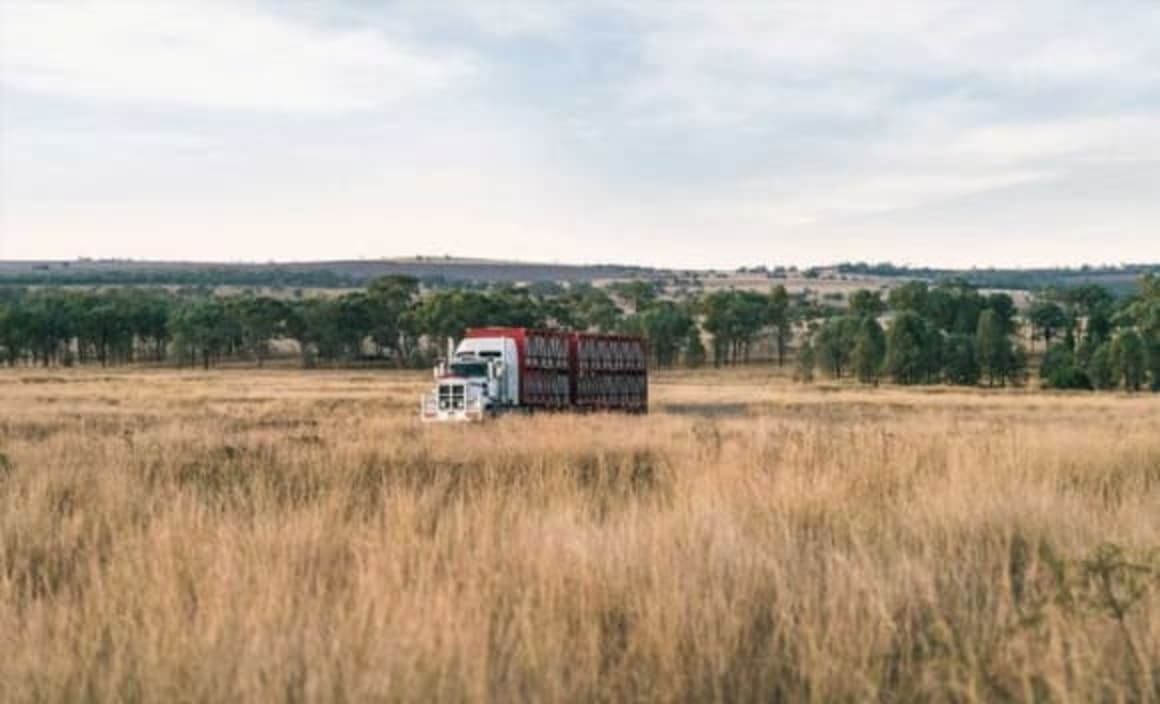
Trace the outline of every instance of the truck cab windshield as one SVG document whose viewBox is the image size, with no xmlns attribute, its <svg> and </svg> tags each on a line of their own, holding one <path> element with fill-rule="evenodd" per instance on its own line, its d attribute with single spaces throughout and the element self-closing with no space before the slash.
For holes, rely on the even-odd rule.
<svg viewBox="0 0 1160 704">
<path fill-rule="evenodd" d="M 488 376 L 487 366 L 485 363 L 465 362 L 453 362 L 450 366 L 450 370 L 453 375 L 463 377 L 484 377 Z"/>
</svg>

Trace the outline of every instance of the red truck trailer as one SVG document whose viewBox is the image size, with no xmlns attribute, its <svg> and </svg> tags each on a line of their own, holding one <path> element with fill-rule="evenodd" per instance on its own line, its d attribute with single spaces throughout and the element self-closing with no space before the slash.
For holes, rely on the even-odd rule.
<svg viewBox="0 0 1160 704">
<path fill-rule="evenodd" d="M 470 328 L 448 359 L 436 369 L 436 387 L 421 402 L 421 417 L 425 420 L 475 420 L 509 411 L 560 410 L 646 413 L 648 408 L 647 347 L 644 339 L 636 336 L 506 327 Z"/>
</svg>

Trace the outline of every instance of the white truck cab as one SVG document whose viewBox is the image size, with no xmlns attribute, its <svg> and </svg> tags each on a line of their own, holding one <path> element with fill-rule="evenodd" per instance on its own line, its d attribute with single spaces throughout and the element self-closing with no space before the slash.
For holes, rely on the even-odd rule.
<svg viewBox="0 0 1160 704">
<path fill-rule="evenodd" d="M 519 394 L 518 353 L 515 341 L 509 338 L 474 337 L 462 340 L 449 356 L 449 360 L 441 362 L 434 370 L 436 387 L 421 399 L 421 418 L 425 421 L 476 421 L 518 406 Z"/>
</svg>

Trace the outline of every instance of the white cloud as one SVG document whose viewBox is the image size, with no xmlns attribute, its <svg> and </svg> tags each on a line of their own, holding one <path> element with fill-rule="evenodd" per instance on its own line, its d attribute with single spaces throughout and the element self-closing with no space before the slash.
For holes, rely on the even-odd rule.
<svg viewBox="0 0 1160 704">
<path fill-rule="evenodd" d="M 1004 189 L 1048 180 L 1057 176 L 1056 172 L 1025 170 L 968 172 L 932 169 L 922 170 L 898 170 L 893 172 L 847 182 L 839 182 L 816 192 L 796 194 L 773 199 L 752 208 L 751 212 L 769 224 L 784 226 L 811 224 L 858 215 L 882 213 L 913 208 L 936 201 Z"/>
<path fill-rule="evenodd" d="M 397 99 L 438 89 L 472 72 L 473 64 L 463 53 L 437 52 L 375 29 L 342 29 L 297 22 L 260 11 L 251 2 L 211 0 L 180 2 L 176 0 L 78 0 L 74 2 L 19 2 L 12 0 L 3 4 L 5 35 L 2 49 L 3 83 L 26 91 L 97 98 L 155 101 L 206 107 L 329 113 L 372 108 Z"/>
<path fill-rule="evenodd" d="M 969 94 L 998 111 L 1034 107 L 1037 101 L 1090 94 L 1092 103 L 1081 108 L 1097 111 L 1116 108 L 1116 101 L 1160 88 L 1160 5 L 1151 0 L 1111 0 L 1103 4 L 1075 0 L 1026 0 L 1016 3 L 981 3 L 971 0 L 903 0 L 815 2 L 792 0 L 610 0 L 537 2 L 530 0 L 497 0 L 485 3 L 457 0 L 435 3 L 412 0 L 402 3 L 413 20 L 458 18 L 488 37 L 531 39 L 564 51 L 570 63 L 598 62 L 587 44 L 595 34 L 604 42 L 620 38 L 630 43 L 627 62 L 605 88 L 621 102 L 602 106 L 630 126 L 702 129 L 739 129 L 780 124 L 787 119 L 886 120 L 916 101 L 921 104 Z"/>
<path fill-rule="evenodd" d="M 959 160 L 985 161 L 989 163 L 1017 163 L 1033 161 L 1121 161 L 1160 160 L 1160 109 L 1152 113 L 1107 117 L 1068 119 L 1048 119 L 1027 123 L 1009 123 L 977 126 L 969 130 L 947 149 L 947 156 Z"/>
<path fill-rule="evenodd" d="M 951 135 L 936 130 L 910 129 L 907 141 L 885 139 L 862 152 L 859 164 L 847 164 L 816 177 L 766 178 L 721 192 L 705 207 L 722 222 L 731 217 L 753 225 L 795 229 L 849 221 L 854 218 L 937 206 L 957 199 L 1069 179 L 1082 179 L 1093 164 L 1160 163 L 1160 117 L 1137 116 L 1129 118 L 1069 119 L 1035 122 L 1005 122 L 982 124 Z"/>
<path fill-rule="evenodd" d="M 466 21 L 475 29 L 488 36 L 506 38 L 525 36 L 542 36 L 565 31 L 583 5 L 573 0 L 555 0 L 548 2 L 521 0 L 440 0 L 436 2 L 429 0 L 399 0 L 399 4 L 405 13 L 422 21 L 433 17 Z"/>
<path fill-rule="evenodd" d="M 1153 0 L 1031 0 L 1006 4 L 940 0 L 884 0 L 874 3 L 645 0 L 347 3 L 284 3 L 267 0 L 47 2 L 3 0 L 3 81 L 16 97 L 0 162 L 8 201 L 9 251 L 132 255 L 170 251 L 181 256 L 261 258 L 436 253 L 686 265 L 952 256 L 929 233 L 959 244 L 989 237 L 999 251 L 1008 227 L 1041 242 L 1060 240 L 1146 258 L 1160 243 L 1132 234 L 1160 223 L 1157 181 L 1141 177 L 1160 156 L 1160 6 Z M 136 111 L 142 101 L 260 111 L 237 118 L 198 120 L 196 110 Z M 313 115 L 373 110 L 338 122 L 277 119 L 280 112 Z M 960 263 L 987 263 L 988 252 L 968 246 L 954 252 Z M 45 94 L 78 96 L 76 114 L 64 114 Z M 159 222 L 178 236 L 170 243 L 153 238 Z M 1032 264 L 1036 246 L 1025 244 L 1017 255 Z M 105 236 L 85 243 L 83 233 L 103 227 Z M 895 250 L 876 251 L 870 235 Z"/>
<path fill-rule="evenodd" d="M 712 135 L 754 133 L 775 143 L 817 145 L 793 163 L 771 162 L 763 175 L 708 184 L 700 206 L 715 221 L 798 230 L 863 216 L 925 207 L 976 195 L 1080 176 L 1091 163 L 1160 160 L 1160 105 L 1142 98 L 1160 89 L 1160 5 L 1130 2 L 1109 3 L 1109 7 L 1033 0 L 1006 6 L 943 0 L 886 0 L 878 3 L 629 3 L 622 7 L 640 23 L 641 72 L 627 80 L 621 90 L 627 119 L 646 128 L 660 125 L 692 142 Z"/>
</svg>

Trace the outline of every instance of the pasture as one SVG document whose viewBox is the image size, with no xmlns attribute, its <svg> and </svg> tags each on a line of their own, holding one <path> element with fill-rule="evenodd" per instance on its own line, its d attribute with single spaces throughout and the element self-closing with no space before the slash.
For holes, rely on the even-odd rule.
<svg viewBox="0 0 1160 704">
<path fill-rule="evenodd" d="M 1160 396 L 1073 395 L 1042 392 L 801 386 L 757 371 L 672 373 L 655 376 L 649 417 L 539 415 L 468 427 L 421 427 L 415 401 L 430 376 L 383 372 L 7 371 L 0 380 L 0 700 L 249 701 L 1144 701 L 1160 699 Z"/>
</svg>

